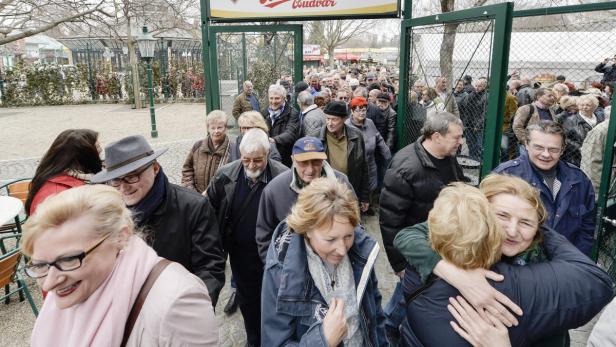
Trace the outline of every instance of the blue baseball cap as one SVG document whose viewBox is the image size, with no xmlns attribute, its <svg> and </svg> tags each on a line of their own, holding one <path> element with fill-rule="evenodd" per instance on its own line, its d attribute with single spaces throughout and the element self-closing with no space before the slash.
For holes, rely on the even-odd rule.
<svg viewBox="0 0 616 347">
<path fill-rule="evenodd" d="M 325 152 L 325 149 L 322 143 L 318 138 L 308 136 L 298 139 L 295 143 L 292 150 L 292 157 L 297 161 L 304 161 L 316 159 L 320 159 L 324 160 L 328 158 Z"/>
</svg>

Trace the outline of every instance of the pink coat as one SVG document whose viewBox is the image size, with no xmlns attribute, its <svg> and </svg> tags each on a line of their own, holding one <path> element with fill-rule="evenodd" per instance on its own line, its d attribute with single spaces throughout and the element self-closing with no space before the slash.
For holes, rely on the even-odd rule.
<svg viewBox="0 0 616 347">
<path fill-rule="evenodd" d="M 129 347 L 146 346 L 218 346 L 218 325 L 207 289 L 201 280 L 177 263 L 172 263 L 165 269 L 152 287 L 139 315 L 126 346 Z"/>
</svg>

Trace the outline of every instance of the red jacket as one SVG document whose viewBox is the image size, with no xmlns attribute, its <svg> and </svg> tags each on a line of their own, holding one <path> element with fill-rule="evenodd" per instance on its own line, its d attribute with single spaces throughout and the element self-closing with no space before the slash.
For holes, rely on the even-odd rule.
<svg viewBox="0 0 616 347">
<path fill-rule="evenodd" d="M 80 186 L 85 185 L 85 182 L 81 180 L 65 174 L 61 174 L 50 179 L 43 184 L 43 185 L 35 195 L 30 206 L 29 215 L 31 215 L 35 212 L 38 205 L 50 196 L 54 195 L 58 193 L 71 188 Z"/>
</svg>

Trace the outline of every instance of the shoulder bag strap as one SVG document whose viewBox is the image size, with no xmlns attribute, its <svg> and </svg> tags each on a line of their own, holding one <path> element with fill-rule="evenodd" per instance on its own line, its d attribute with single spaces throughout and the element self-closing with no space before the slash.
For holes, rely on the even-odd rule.
<svg viewBox="0 0 616 347">
<path fill-rule="evenodd" d="M 133 305 L 126 322 L 121 347 L 125 346 L 131 334 L 142 307 L 148 295 L 150 290 L 164 269 L 173 262 L 166 259 L 161 259 L 152 269 L 141 288 L 139 293 Z"/>
</svg>

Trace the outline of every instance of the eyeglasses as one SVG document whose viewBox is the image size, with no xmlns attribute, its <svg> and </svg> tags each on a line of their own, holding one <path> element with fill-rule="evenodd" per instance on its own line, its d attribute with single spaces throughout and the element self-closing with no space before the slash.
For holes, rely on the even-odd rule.
<svg viewBox="0 0 616 347">
<path fill-rule="evenodd" d="M 533 151 L 537 152 L 542 153 L 547 150 L 550 154 L 554 154 L 555 155 L 561 153 L 562 149 L 561 148 L 551 147 L 545 148 L 545 147 L 534 144 L 533 144 L 530 146 Z"/>
<path fill-rule="evenodd" d="M 119 187 L 121 184 L 123 182 L 127 184 L 133 184 L 139 182 L 141 174 L 147 170 L 147 169 L 153 165 L 153 162 L 152 162 L 141 169 L 132 173 L 130 173 L 127 175 L 123 177 L 117 178 L 107 181 L 107 184 L 113 187 Z"/>
<path fill-rule="evenodd" d="M 83 259 L 105 241 L 111 234 L 111 232 L 102 238 L 91 247 L 77 255 L 62 257 L 50 263 L 35 263 L 37 264 L 30 263 L 25 267 L 25 271 L 28 276 L 36 279 L 46 277 L 51 267 L 52 266 L 61 271 L 72 271 L 81 267 L 83 263 Z"/>
<path fill-rule="evenodd" d="M 362 106 L 364 107 L 355 107 L 353 110 L 353 111 L 366 112 L 367 109 L 366 106 Z"/>
<path fill-rule="evenodd" d="M 264 156 L 260 158 L 243 158 L 241 159 L 242 163 L 246 166 L 250 165 L 252 163 L 256 165 L 258 165 L 262 164 L 265 160 Z"/>
<path fill-rule="evenodd" d="M 348 101 L 348 97 L 338 97 L 338 100 L 341 101 Z"/>
</svg>

